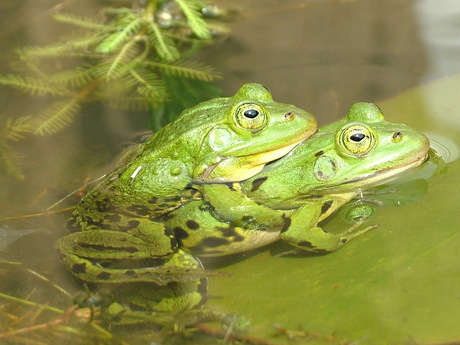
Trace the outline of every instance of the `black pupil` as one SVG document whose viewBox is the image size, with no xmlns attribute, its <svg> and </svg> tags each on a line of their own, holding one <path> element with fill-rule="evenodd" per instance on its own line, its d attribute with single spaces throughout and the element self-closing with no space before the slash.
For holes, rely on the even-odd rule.
<svg viewBox="0 0 460 345">
<path fill-rule="evenodd" d="M 356 133 L 352 135 L 351 134 L 350 139 L 353 141 L 358 142 L 362 141 L 365 137 L 366 136 L 362 133 Z"/>
<path fill-rule="evenodd" d="M 249 109 L 245 111 L 244 111 L 243 115 L 248 118 L 251 118 L 252 119 L 258 116 L 259 114 L 259 112 L 257 110 L 253 109 Z"/>
</svg>

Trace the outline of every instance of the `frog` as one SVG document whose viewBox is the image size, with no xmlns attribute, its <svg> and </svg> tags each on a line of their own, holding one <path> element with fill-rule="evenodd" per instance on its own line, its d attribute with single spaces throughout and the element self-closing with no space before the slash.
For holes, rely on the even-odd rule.
<svg viewBox="0 0 460 345">
<path fill-rule="evenodd" d="M 340 233 L 327 232 L 318 224 L 367 189 L 392 180 L 406 172 L 419 166 L 427 159 L 430 145 L 426 136 L 406 125 L 386 121 L 380 108 L 372 103 L 360 102 L 352 105 L 344 119 L 323 127 L 315 134 L 297 146 L 287 155 L 269 164 L 258 174 L 246 180 L 222 185 L 212 184 L 204 186 L 202 199 L 191 201 L 169 214 L 165 222 L 167 227 L 172 228 L 182 249 L 200 257 L 228 255 L 260 247 L 279 240 L 283 240 L 302 252 L 324 254 L 337 250 L 353 239 L 377 227 L 373 225 L 362 229 L 363 222 L 370 215 L 355 217 L 359 220 Z"/>
<path fill-rule="evenodd" d="M 246 83 L 233 96 L 211 99 L 186 110 L 174 121 L 161 129 L 145 142 L 133 147 L 124 154 L 114 170 L 105 175 L 99 183 L 83 197 L 67 223 L 67 227 L 71 233 L 57 240 L 55 246 L 66 268 L 79 279 L 90 284 L 107 284 L 113 287 L 117 284 L 133 285 L 139 283 L 134 290 L 142 294 L 147 290 L 156 289 L 157 301 L 150 303 L 156 306 L 155 310 L 182 310 L 202 303 L 202 291 L 206 289 L 206 278 L 215 273 L 204 270 L 199 260 L 180 248 L 173 232 L 158 220 L 161 215 L 165 215 L 187 202 L 200 196 L 199 188 L 189 188 L 190 185 L 220 184 L 245 180 L 261 171 L 266 164 L 283 156 L 316 131 L 317 123 L 313 115 L 293 105 L 275 102 L 270 91 L 259 83 Z M 139 305 L 139 298 L 131 292 L 130 304 Z M 108 288 L 115 293 L 124 288 Z M 148 300 L 144 306 L 151 310 Z M 141 285 L 148 282 L 154 285 Z"/>
</svg>

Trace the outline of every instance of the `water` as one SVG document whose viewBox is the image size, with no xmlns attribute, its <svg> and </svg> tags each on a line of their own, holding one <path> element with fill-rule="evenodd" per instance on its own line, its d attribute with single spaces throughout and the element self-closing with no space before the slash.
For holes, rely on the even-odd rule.
<svg viewBox="0 0 460 345">
<path fill-rule="evenodd" d="M 460 117 L 458 99 L 460 73 L 460 4 L 454 0 L 281 1 L 253 0 L 243 2 L 228 2 L 240 10 L 231 23 L 232 36 L 218 45 L 207 48 L 203 55 L 206 60 L 219 68 L 225 77 L 220 83 L 227 94 L 233 94 L 242 83 L 252 81 L 263 83 L 271 89 L 275 100 L 296 105 L 312 112 L 324 124 L 342 117 L 352 103 L 359 101 L 377 102 L 391 122 L 403 122 L 427 134 L 438 152 L 448 161 L 447 166 L 427 181 L 423 194 L 412 201 L 380 207 L 370 222 L 381 226 L 348 244 L 342 249 L 329 255 L 308 257 L 274 257 L 288 246 L 280 243 L 261 250 L 204 263 L 209 267 L 232 273 L 232 278 L 213 278 L 210 283 L 209 307 L 244 315 L 252 320 L 250 335 L 267 338 L 277 332 L 273 326 L 299 331 L 295 341 L 302 344 L 307 342 L 307 332 L 335 335 L 337 339 L 315 339 L 317 343 L 358 342 L 364 344 L 431 344 L 454 343 L 460 341 L 460 287 L 459 230 L 458 226 Z M 123 142 L 133 137 L 147 123 L 141 115 L 135 120 L 127 115 L 116 117 L 110 109 L 88 109 L 89 114 L 104 114 L 99 118 L 80 117 L 72 128 L 49 137 L 34 137 L 19 142 L 15 147 L 23 156 L 26 179 L 22 182 L 1 174 L 0 203 L 3 217 L 35 213 L 45 209 L 61 197 L 102 173 L 120 150 Z M 22 237 L 1 252 L 1 258 L 19 261 L 70 290 L 76 287 L 57 261 L 51 243 L 65 232 L 62 226 L 66 215 L 53 217 L 34 217 L 0 222 L 18 229 L 46 229 L 53 234 L 39 232 Z M 41 44 L 54 39 L 48 18 L 40 13 L 60 3 L 90 14 L 94 5 L 90 1 L 68 2 L 25 2 L 20 5 L 12 2 L 4 7 L 1 73 L 8 73 L 8 62 L 14 58 L 12 50 L 26 44 Z M 33 285 L 37 288 L 30 298 L 38 302 L 49 302 L 49 297 L 39 292 L 50 286 L 21 271 L 20 276 L 2 280 L 1 291 L 28 292 Z M 2 87 L 1 101 L 4 114 L 33 112 L 40 100 L 27 98 Z M 331 228 L 343 226 L 337 216 L 327 225 Z M 275 344 L 288 342 L 281 334 L 271 340 Z M 65 302 L 65 297 L 58 293 L 51 303 Z"/>
</svg>

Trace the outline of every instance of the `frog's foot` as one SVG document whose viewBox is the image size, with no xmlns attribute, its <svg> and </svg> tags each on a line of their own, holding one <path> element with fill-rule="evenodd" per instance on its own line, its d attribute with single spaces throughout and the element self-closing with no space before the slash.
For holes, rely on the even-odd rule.
<svg viewBox="0 0 460 345">
<path fill-rule="evenodd" d="M 378 227 L 379 227 L 379 224 L 377 224 L 371 225 L 365 228 L 358 231 L 355 230 L 360 227 L 367 219 L 358 222 L 348 229 L 337 236 L 340 236 L 340 241 L 344 243 L 344 244 L 349 241 L 369 231 Z"/>
<path fill-rule="evenodd" d="M 344 232 L 337 234 L 326 232 L 321 227 L 313 227 L 301 233 L 294 234 L 290 233 L 289 234 L 285 233 L 281 234 L 282 239 L 294 246 L 305 251 L 321 254 L 332 252 L 340 248 L 353 239 L 379 226 L 377 225 L 369 226 L 361 230 L 356 231 L 363 223 L 363 221 L 356 223 Z"/>
</svg>

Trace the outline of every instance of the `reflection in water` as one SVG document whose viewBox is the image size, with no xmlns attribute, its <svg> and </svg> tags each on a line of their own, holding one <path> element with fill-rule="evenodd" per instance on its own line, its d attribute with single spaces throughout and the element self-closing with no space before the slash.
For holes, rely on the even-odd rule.
<svg viewBox="0 0 460 345">
<path fill-rule="evenodd" d="M 7 225 L 4 225 L 0 227 L 0 251 L 2 251 L 12 243 L 24 236 L 37 232 L 50 233 L 50 231 L 49 230 L 41 229 L 36 229 L 18 230 L 11 226 Z"/>
</svg>

